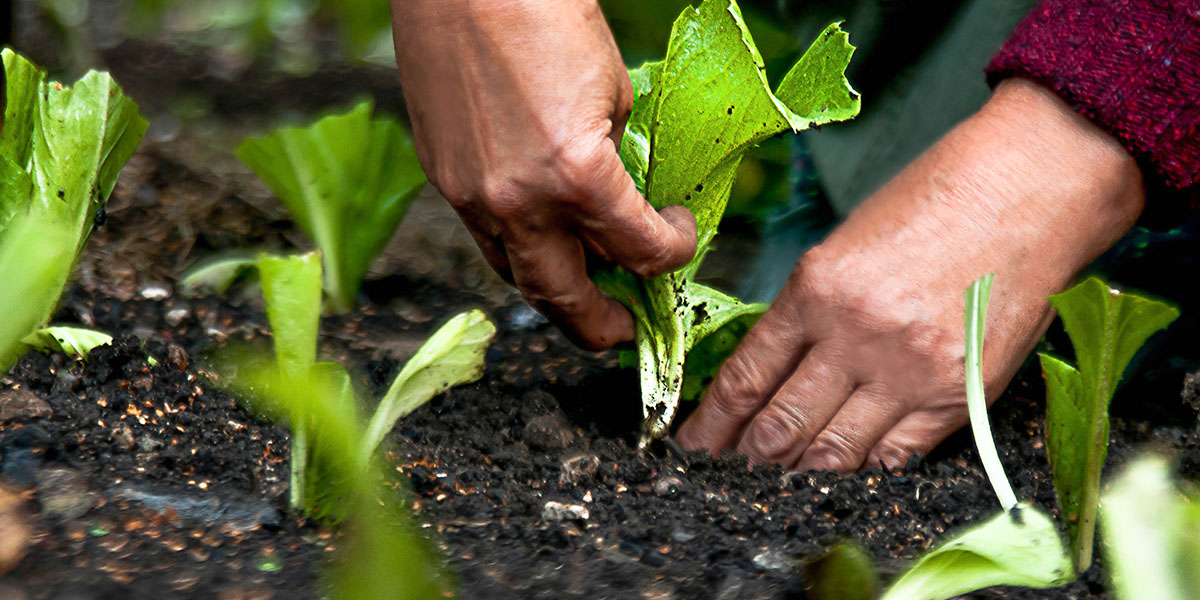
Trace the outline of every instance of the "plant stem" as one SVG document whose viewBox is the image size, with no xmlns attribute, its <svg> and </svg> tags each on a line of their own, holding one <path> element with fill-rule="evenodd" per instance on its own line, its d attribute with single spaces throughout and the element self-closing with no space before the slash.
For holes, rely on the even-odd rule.
<svg viewBox="0 0 1200 600">
<path fill-rule="evenodd" d="M 1090 567 L 1092 560 L 1096 519 L 1100 497 L 1100 479 L 1109 440 L 1107 433 L 1107 415 L 1094 415 L 1090 422 L 1089 445 L 1091 450 L 1088 454 L 1086 473 L 1087 479 L 1083 492 L 1078 522 L 1078 532 L 1075 546 L 1075 561 L 1077 572 L 1082 573 Z M 1108 390 L 1098 390 L 1097 393 L 1108 393 Z M 1097 397 L 1111 397 L 1106 395 Z"/>
<path fill-rule="evenodd" d="M 1010 512 L 1017 504 L 1017 500 L 1000 461 L 989 423 L 982 373 L 982 351 L 986 328 L 986 318 L 993 276 L 989 274 L 982 277 L 971 285 L 965 293 L 966 391 L 970 422 L 976 446 L 988 478 L 1003 509 Z"/>
<path fill-rule="evenodd" d="M 293 427 L 290 466 L 289 506 L 294 510 L 301 510 L 305 504 L 304 483 L 308 460 L 308 449 L 307 436 L 303 426 Z"/>
</svg>

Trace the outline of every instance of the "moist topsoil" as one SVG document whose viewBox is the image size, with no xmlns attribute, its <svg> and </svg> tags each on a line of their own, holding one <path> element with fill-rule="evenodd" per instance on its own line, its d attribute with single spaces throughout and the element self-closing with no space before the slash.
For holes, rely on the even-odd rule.
<svg viewBox="0 0 1200 600">
<path fill-rule="evenodd" d="M 846 538 L 863 544 L 888 578 L 959 528 L 985 520 L 1000 510 L 965 431 L 897 471 L 873 468 L 847 475 L 747 465 L 745 458 L 729 451 L 717 458 L 658 444 L 641 453 L 634 442 L 640 419 L 636 375 L 617 366 L 617 355 L 580 352 L 490 276 L 465 231 L 436 197 L 419 198 L 367 283 L 359 309 L 322 320 L 321 358 L 340 360 L 376 399 L 405 360 L 440 322 L 466 307 L 483 307 L 499 327 L 482 381 L 448 391 L 400 422 L 390 436 L 388 460 L 406 476 L 414 497 L 412 514 L 463 598 L 733 599 L 806 597 L 801 564 Z M 322 598 L 321 568 L 341 543 L 338 532 L 286 512 L 289 446 L 287 429 L 264 420 L 212 383 L 206 356 L 226 344 L 268 339 L 269 331 L 253 284 L 240 283 L 225 297 L 184 298 L 174 281 L 185 267 L 216 252 L 249 248 L 289 249 L 306 244 L 258 182 L 228 157 L 228 147 L 248 131 L 224 123 L 218 149 L 201 134 L 155 131 L 124 171 L 55 320 L 115 333 L 116 344 L 96 349 L 86 363 L 60 354 L 28 353 L 0 385 L 0 499 L 19 495 L 34 531 L 22 562 L 0 580 L 0 598 L 104 599 L 109 598 Z M 173 93 L 191 90 L 258 131 L 281 97 L 305 112 L 329 106 L 356 90 L 398 103 L 390 70 L 332 71 L 273 87 L 253 73 L 233 83 L 204 75 L 205 61 L 127 41 L 105 53 L 108 66 L 147 111 L 156 112 Z M 1195 389 L 1176 379 L 1154 387 L 1126 386 L 1114 401 L 1109 471 L 1148 446 L 1172 452 L 1186 478 L 1200 476 Z M 991 416 L 1000 456 L 1019 496 L 1057 512 L 1043 444 L 1043 391 L 1036 365 L 1029 365 L 996 404 Z M 976 598 L 1106 598 L 1103 569 L 1095 565 L 1076 582 L 1056 590 L 990 589 L 970 595 Z"/>
</svg>

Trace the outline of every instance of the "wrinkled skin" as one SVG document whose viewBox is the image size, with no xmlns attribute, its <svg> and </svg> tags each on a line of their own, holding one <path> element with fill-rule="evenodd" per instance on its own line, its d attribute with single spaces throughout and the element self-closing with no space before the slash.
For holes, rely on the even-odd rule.
<svg viewBox="0 0 1200 600">
<path fill-rule="evenodd" d="M 1085 120 L 1049 91 L 1029 81 L 1014 79 L 1002 83 L 982 110 L 958 126 L 868 200 L 827 238 L 801 258 L 778 298 L 718 374 L 703 403 L 677 433 L 684 447 L 735 448 L 757 462 L 775 462 L 801 469 L 853 470 L 865 465 L 899 466 L 914 452 L 925 452 L 967 422 L 964 365 L 963 291 L 982 274 L 996 273 L 986 333 L 983 370 L 989 400 L 998 396 L 1053 319 L 1047 296 L 1065 289 L 1077 273 L 1129 229 L 1143 207 L 1144 193 L 1139 168 L 1117 141 Z"/>
<path fill-rule="evenodd" d="M 679 206 L 656 212 L 639 193 L 617 154 L 622 132 L 633 106 L 632 84 L 599 7 L 593 0 L 392 0 L 393 20 L 398 65 L 419 157 L 428 176 L 462 218 L 492 267 L 521 290 L 524 297 L 581 345 L 598 349 L 634 339 L 633 321 L 625 309 L 591 283 L 586 270 L 588 253 L 618 264 L 646 278 L 683 267 L 696 252 L 696 228 L 693 214 Z"/>
<path fill-rule="evenodd" d="M 1145 201 L 1139 169 L 1125 149 L 1042 87 L 1021 79 L 999 85 L 991 100 L 880 190 L 798 263 L 784 290 L 721 370 L 701 405 L 676 435 L 683 447 L 739 450 L 758 462 L 779 462 L 788 467 L 851 470 L 867 465 L 899 465 L 913 453 L 927 451 L 966 422 L 962 291 L 981 274 L 996 273 L 984 352 L 984 380 L 990 400 L 1002 391 L 1053 317 L 1046 297 L 1065 288 L 1076 274 L 1131 227 Z M 398 63 L 423 167 L 464 220 L 493 267 L 580 344 L 596 349 L 633 338 L 630 316 L 586 278 L 589 253 L 650 277 L 685 264 L 695 251 L 695 224 L 685 209 L 652 211 L 623 169 L 615 150 L 633 102 L 628 77 L 599 9 L 593 0 L 392 0 Z"/>
</svg>

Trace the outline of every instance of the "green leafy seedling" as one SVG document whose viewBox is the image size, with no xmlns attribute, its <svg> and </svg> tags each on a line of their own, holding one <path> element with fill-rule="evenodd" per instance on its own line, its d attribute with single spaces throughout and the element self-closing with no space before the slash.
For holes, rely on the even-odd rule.
<svg viewBox="0 0 1200 600">
<path fill-rule="evenodd" d="M 346 372 L 335 363 L 323 363 L 297 376 L 287 374 L 276 366 L 248 362 L 237 365 L 235 386 L 246 392 L 264 412 L 286 418 L 289 422 L 319 424 L 311 433 L 311 470 L 318 475 L 322 487 L 317 498 L 326 503 L 318 517 L 335 518 L 343 526 L 344 537 L 339 540 L 337 552 L 323 573 L 329 597 L 344 600 L 370 600 L 381 598 L 420 600 L 443 597 L 449 583 L 437 565 L 433 554 L 416 532 L 409 516 L 407 498 L 392 491 L 399 483 L 385 480 L 386 469 L 378 459 L 359 461 L 352 458 L 359 453 L 363 430 Z"/>
<path fill-rule="evenodd" d="M 323 253 L 324 288 L 330 310 L 340 313 L 351 310 L 369 265 L 385 245 L 426 180 L 410 138 L 397 121 L 386 118 L 372 118 L 373 104 L 365 101 L 346 114 L 326 117 L 304 128 L 280 128 L 262 137 L 244 140 L 236 150 L 237 157 L 254 170 L 286 206 L 296 224 Z"/>
<path fill-rule="evenodd" d="M 1063 321 L 1076 353 L 1076 367 L 1046 353 L 1039 353 L 1047 388 L 1046 446 L 1061 514 L 1067 530 L 1076 567 L 1081 573 L 1091 565 L 1102 469 L 1106 459 L 1109 440 L 1108 407 L 1123 373 L 1137 351 L 1154 332 L 1164 328 L 1178 317 L 1179 310 L 1162 302 L 1115 290 L 1096 277 L 1091 277 L 1073 288 L 1049 299 Z"/>
<path fill-rule="evenodd" d="M 4 69 L 4 109 L 0 142 L 0 283 L 0 305 L 5 312 L 0 329 L 0 373 L 5 372 L 28 347 L 21 340 L 48 321 L 70 276 L 77 257 L 91 233 L 96 212 L 108 201 L 120 170 L 135 150 L 148 124 L 108 74 L 90 71 L 70 87 L 46 79 L 46 73 L 12 50 L 0 50 Z"/>
<path fill-rule="evenodd" d="M 320 377 L 328 383 L 321 389 L 337 389 L 328 401 L 352 411 L 357 403 L 349 375 L 338 363 L 316 361 L 321 301 L 321 252 L 311 252 L 303 255 L 284 256 L 263 253 L 257 260 L 269 321 L 274 339 L 275 367 L 283 377 Z M 473 310 L 455 316 L 435 332 L 407 362 L 393 381 L 365 430 L 355 436 L 359 441 L 355 452 L 345 459 L 368 463 L 377 447 L 398 420 L 434 397 L 452 387 L 477 380 L 483 375 L 485 351 L 495 333 L 495 327 L 480 310 Z M 290 502 L 291 506 L 317 515 L 328 514 L 327 491 L 320 489 L 327 478 L 310 466 L 312 455 L 310 440 L 324 426 L 316 421 L 293 418 Z"/>
<path fill-rule="evenodd" d="M 859 98 L 843 75 L 854 48 L 837 24 L 828 26 L 772 92 L 765 77 L 763 63 L 735 0 L 705 0 L 698 8 L 686 8 L 674 24 L 664 60 L 646 64 L 630 73 L 636 102 L 621 143 L 620 156 L 638 187 L 655 209 L 678 203 L 690 209 L 697 219 L 698 249 L 694 258 L 680 270 L 646 281 L 618 268 L 602 271 L 593 276 L 599 286 L 629 308 L 634 317 L 644 417 L 642 444 L 666 434 L 680 401 L 688 354 L 701 341 L 735 321 L 756 318 L 767 306 L 746 303 L 693 281 L 715 235 L 726 206 L 739 163 L 746 151 L 774 135 L 850 118 L 859 113 Z M 718 355 L 700 362 L 711 364 L 725 357 Z"/>
</svg>

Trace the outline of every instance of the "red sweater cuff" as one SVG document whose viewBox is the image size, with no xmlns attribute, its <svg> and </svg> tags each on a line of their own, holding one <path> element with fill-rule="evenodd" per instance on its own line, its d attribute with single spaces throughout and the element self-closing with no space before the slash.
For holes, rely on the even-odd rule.
<svg viewBox="0 0 1200 600">
<path fill-rule="evenodd" d="M 1159 175 L 1168 186 L 1194 192 L 1200 181 L 1200 0 L 1043 0 L 1023 21 L 987 67 L 988 82 L 993 86 L 1006 77 L 1027 77 L 1053 89 L 1077 111 L 1116 137 L 1136 158 Z"/>
</svg>

